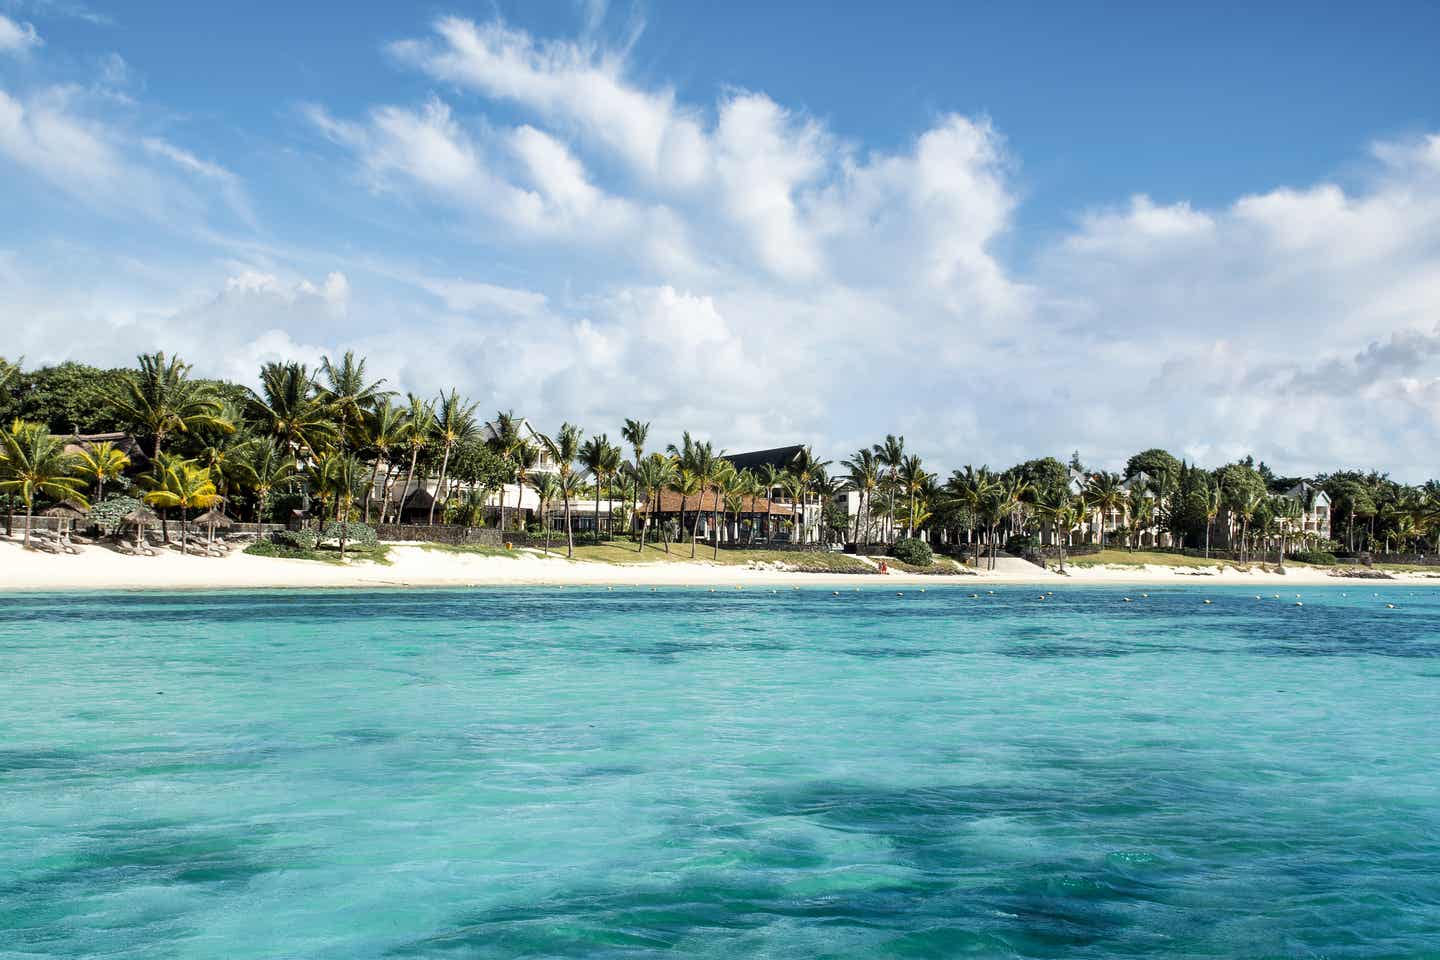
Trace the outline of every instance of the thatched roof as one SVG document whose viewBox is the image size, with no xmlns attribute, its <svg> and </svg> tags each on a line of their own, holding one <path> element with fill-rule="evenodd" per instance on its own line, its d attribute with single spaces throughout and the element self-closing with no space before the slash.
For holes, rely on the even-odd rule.
<svg viewBox="0 0 1440 960">
<path fill-rule="evenodd" d="M 60 518 L 73 521 L 85 519 L 89 514 L 72 501 L 67 500 L 42 512 L 42 516 Z"/>
<path fill-rule="evenodd" d="M 227 528 L 233 526 L 234 521 L 218 508 L 212 508 L 194 519 L 193 523 L 201 525 Z"/>
<path fill-rule="evenodd" d="M 159 518 L 155 512 L 148 507 L 142 505 L 123 517 L 122 522 L 128 524 L 151 524 L 159 522 Z"/>
</svg>

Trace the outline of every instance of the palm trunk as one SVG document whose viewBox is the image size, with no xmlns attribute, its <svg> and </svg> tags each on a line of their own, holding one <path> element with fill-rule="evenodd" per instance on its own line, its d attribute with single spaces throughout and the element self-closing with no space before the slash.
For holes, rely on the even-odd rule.
<svg viewBox="0 0 1440 960">
<path fill-rule="evenodd" d="M 499 490 L 500 501 L 499 510 L 499 527 L 502 539 L 506 528 L 505 484 L 502 479 Z M 523 497 L 523 490 L 519 495 Z"/>
<path fill-rule="evenodd" d="M 437 496 L 432 498 L 428 518 L 428 525 L 434 525 L 434 514 L 439 498 L 445 496 L 445 484 L 448 465 L 448 460 L 451 450 L 451 445 L 447 444 L 442 459 L 442 466 L 439 476 L 436 492 Z"/>
<path fill-rule="evenodd" d="M 568 490 L 563 496 L 564 512 L 567 540 L 567 558 L 573 558 L 574 539 Z"/>
<path fill-rule="evenodd" d="M 595 537 L 595 541 L 597 545 L 600 543 L 600 502 L 601 486 L 597 476 L 595 487 L 594 511 Z"/>
<path fill-rule="evenodd" d="M 637 552 L 643 554 L 648 526 L 650 521 L 651 511 L 649 507 L 649 499 L 647 495 L 646 511 L 641 524 L 639 548 Z M 638 481 L 633 492 L 638 503 Z"/>
<path fill-rule="evenodd" d="M 916 500 L 915 493 L 912 489 L 910 493 L 909 506 L 909 515 L 907 518 L 907 537 L 913 538 L 915 533 L 914 526 Z"/>
<path fill-rule="evenodd" d="M 368 525 L 370 522 L 370 506 L 376 481 L 378 479 L 381 457 L 377 455 L 375 462 L 365 494 L 363 506 L 364 508 L 364 522 Z"/>
<path fill-rule="evenodd" d="M 33 521 L 33 499 L 26 501 L 26 524 L 24 534 L 23 545 L 25 549 L 31 549 L 31 529 Z"/>
<path fill-rule="evenodd" d="M 412 456 L 405 483 L 396 506 L 396 522 L 403 522 L 404 518 L 403 512 L 404 506 L 410 494 L 418 461 L 418 447 L 412 447 Z"/>
<path fill-rule="evenodd" d="M 182 506 L 180 519 L 181 533 L 181 550 L 182 556 L 188 555 L 188 545 L 187 541 L 188 527 L 188 522 Z"/>
<path fill-rule="evenodd" d="M 691 559 L 695 559 L 698 545 L 698 530 L 703 513 L 703 489 L 701 495 L 701 500 L 697 507 L 694 523 L 692 529 L 692 548 Z M 683 515 L 683 499 L 682 501 L 682 517 Z"/>
</svg>

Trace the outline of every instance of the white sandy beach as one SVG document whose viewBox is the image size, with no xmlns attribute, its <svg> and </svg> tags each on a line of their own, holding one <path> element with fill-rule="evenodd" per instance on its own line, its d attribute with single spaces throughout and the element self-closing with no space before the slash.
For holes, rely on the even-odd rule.
<svg viewBox="0 0 1440 960">
<path fill-rule="evenodd" d="M 1284 573 L 1230 569 L 1215 572 L 1179 567 L 1072 567 L 1065 577 L 1016 559 L 1002 559 L 996 570 L 956 576 L 917 575 L 893 571 L 884 575 L 803 573 L 772 566 L 746 566 L 691 562 L 616 564 L 567 560 L 518 551 L 514 557 L 484 556 L 426 549 L 419 545 L 394 545 L 389 566 L 360 560 L 346 565 L 251 556 L 236 552 L 224 558 L 185 556 L 167 550 L 154 557 L 126 556 L 102 547 L 88 546 L 81 555 L 55 555 L 23 549 L 19 543 L 0 541 L 0 590 L 211 589 L 352 587 L 357 588 L 448 586 L 583 585 L 762 587 L 784 585 L 838 586 L 896 584 L 966 587 L 982 583 L 1259 585 L 1380 584 L 1390 583 L 1440 585 L 1440 575 L 1395 574 L 1393 581 L 1336 577 L 1319 568 L 1292 566 Z"/>
</svg>

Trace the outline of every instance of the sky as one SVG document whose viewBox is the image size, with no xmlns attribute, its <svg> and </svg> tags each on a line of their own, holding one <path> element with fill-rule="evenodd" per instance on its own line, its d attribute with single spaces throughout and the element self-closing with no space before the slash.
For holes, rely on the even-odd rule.
<svg viewBox="0 0 1440 960">
<path fill-rule="evenodd" d="M 834 460 L 895 432 L 935 470 L 1053 455 L 1111 469 L 1151 445 L 1212 466 L 1252 453 L 1287 475 L 1370 465 L 1415 482 L 1440 472 L 1440 56 L 1440 4 L 1263 4 L 607 4 L 602 1 L 474 4 L 83 4 L 75 0 L 0 0 L 0 355 L 124 366 L 142 351 L 179 352 L 199 373 L 253 382 L 260 363 L 360 352 L 392 388 L 428 394 L 455 384 L 484 410 L 513 409 L 549 430 L 565 419 L 614 438 L 626 416 L 649 420 L 661 444 L 687 430 L 732 451 L 804 441 Z"/>
</svg>

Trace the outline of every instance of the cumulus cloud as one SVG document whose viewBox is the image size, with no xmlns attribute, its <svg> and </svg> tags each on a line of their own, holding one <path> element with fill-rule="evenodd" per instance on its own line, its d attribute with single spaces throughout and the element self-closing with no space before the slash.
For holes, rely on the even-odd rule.
<svg viewBox="0 0 1440 960">
<path fill-rule="evenodd" d="M 18 22 L 0 13 L 0 54 L 12 54 L 21 53 L 38 46 L 43 42 L 32 24 Z"/>
</svg>

